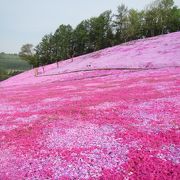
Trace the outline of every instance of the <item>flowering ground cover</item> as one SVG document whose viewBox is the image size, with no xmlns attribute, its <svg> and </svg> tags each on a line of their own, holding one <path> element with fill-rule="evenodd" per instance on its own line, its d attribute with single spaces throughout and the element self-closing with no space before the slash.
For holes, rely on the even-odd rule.
<svg viewBox="0 0 180 180">
<path fill-rule="evenodd" d="M 33 70 L 18 75 L 0 83 L 0 179 L 180 179 L 180 123 L 179 119 L 180 99 L 180 39 L 180 33 L 173 33 L 167 35 L 125 44 L 87 55 L 68 60 L 59 64 L 59 68 L 54 64 L 45 67 L 45 73 L 40 72 L 39 76 L 35 77 Z"/>
</svg>

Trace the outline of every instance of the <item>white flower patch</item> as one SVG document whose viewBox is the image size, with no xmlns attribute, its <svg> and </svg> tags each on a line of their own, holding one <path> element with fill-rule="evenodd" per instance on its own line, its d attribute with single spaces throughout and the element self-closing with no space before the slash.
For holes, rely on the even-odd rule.
<svg viewBox="0 0 180 180">
<path fill-rule="evenodd" d="M 68 86 L 63 86 L 62 89 L 72 90 L 76 90 L 77 88 L 77 87 L 70 85 Z"/>
<path fill-rule="evenodd" d="M 134 141 L 127 143 L 123 143 L 121 138 L 116 139 L 114 133 L 120 129 L 119 125 L 110 125 L 112 124 L 100 125 L 94 124 L 87 122 L 75 121 L 71 121 L 69 129 L 67 126 L 67 122 L 62 122 L 61 120 L 62 125 L 58 128 L 56 126 L 46 130 L 45 135 L 48 133 L 49 134 L 44 142 L 42 140 L 43 146 L 44 146 L 50 149 L 54 149 L 59 148 L 66 149 L 79 148 L 84 150 L 79 154 L 72 152 L 71 157 L 71 161 L 64 160 L 57 157 L 53 162 L 53 173 L 56 179 L 61 178 L 59 177 L 67 175 L 71 178 L 78 178 L 87 179 L 91 177 L 96 178 L 100 177 L 102 174 L 102 169 L 110 169 L 114 168 L 118 171 L 121 171 L 121 165 L 128 161 L 129 148 L 139 148 L 140 142 Z"/>
<path fill-rule="evenodd" d="M 21 113 L 22 112 L 30 112 L 32 108 L 31 106 L 24 106 L 26 107 L 21 107 L 17 108 L 17 111 Z M 35 109 L 34 106 L 33 109 Z"/>
<path fill-rule="evenodd" d="M 69 99 L 67 97 L 67 100 L 74 101 L 79 101 L 83 98 L 80 96 L 75 96 Z"/>
<path fill-rule="evenodd" d="M 174 82 L 163 82 L 161 83 L 155 84 L 154 86 L 157 91 L 163 92 L 169 90 L 173 88 L 176 88 L 177 86 L 176 87 Z"/>
<path fill-rule="evenodd" d="M 49 148 L 60 147 L 66 148 L 83 147 L 87 147 L 87 143 L 87 142 L 91 142 L 88 146 L 88 148 L 90 144 L 90 146 L 96 146 L 96 143 L 97 145 L 99 141 L 106 141 L 106 138 L 108 137 L 99 137 L 102 136 L 102 129 L 100 134 L 99 130 L 100 128 L 96 125 L 92 124 L 88 124 L 90 125 L 84 127 L 83 125 L 81 126 L 80 126 L 64 129 L 65 133 L 61 133 L 61 129 L 60 131 L 59 128 L 53 128 L 53 130 L 50 136 L 49 135 L 48 146 Z M 91 136 L 96 133 L 96 134 L 98 133 L 98 136 L 92 137 L 95 138 L 91 140 Z M 86 133 L 86 138 L 84 138 L 84 136 Z"/>
<path fill-rule="evenodd" d="M 97 88 L 93 91 L 98 92 L 104 92 L 104 89 L 100 88 Z"/>
<path fill-rule="evenodd" d="M 19 112 L 23 112 L 36 113 L 42 110 L 53 109 L 55 106 L 56 108 L 56 103 L 51 103 L 50 105 L 50 103 L 43 105 L 39 103 L 40 104 L 33 104 L 25 107 L 17 108 L 17 110 L 15 111 Z"/>
<path fill-rule="evenodd" d="M 6 114 L 12 115 L 13 113 L 20 112 L 20 113 L 23 112 L 29 112 L 35 109 L 35 107 L 34 109 L 35 105 L 31 106 L 32 105 L 26 106 L 20 106 L 18 107 L 17 105 L 13 106 L 7 105 L 9 106 L 4 106 L 3 104 L 3 108 L 0 104 L 0 115 L 2 111 L 2 113 L 8 113 Z"/>
<path fill-rule="evenodd" d="M 72 158 L 72 162 L 66 162 L 58 158 L 58 160 L 55 160 L 52 169 L 53 167 L 53 174 L 55 175 L 55 179 L 59 179 L 63 176 L 69 175 L 68 176 L 69 178 L 73 178 L 84 179 L 94 178 L 96 179 L 102 176 L 102 169 L 104 169 L 117 168 L 114 170 L 119 172 L 123 169 L 119 167 L 128 160 L 127 156 L 128 152 L 128 148 L 126 146 L 117 148 L 117 151 L 111 152 L 111 151 L 107 154 L 103 152 L 104 151 L 99 149 L 95 149 L 92 151 L 86 151 L 80 154 L 85 158 L 83 158 L 79 157 L 76 153 L 71 153 Z M 86 160 L 87 158 L 89 161 L 88 163 Z M 66 164 L 66 166 L 63 165 Z"/>
<path fill-rule="evenodd" d="M 60 97 L 52 98 L 47 98 L 42 101 L 46 103 L 51 102 L 55 102 L 59 101 L 64 102 L 69 100 L 70 101 L 78 101 L 82 99 L 83 98 L 79 96 L 75 96 L 73 97 L 67 98 L 69 97 L 65 98 L 58 98 Z"/>
<path fill-rule="evenodd" d="M 105 88 L 101 87 L 103 88 L 98 87 L 93 90 L 96 92 L 102 92 L 106 91 L 107 92 L 116 90 L 120 87 L 117 86 L 113 86 L 115 87 L 107 87 Z"/>
<path fill-rule="evenodd" d="M 97 86 L 102 84 L 99 83 L 89 83 L 87 84 L 84 85 L 88 87 L 91 86 Z"/>
<path fill-rule="evenodd" d="M 47 98 L 42 101 L 46 103 L 51 102 L 64 101 L 67 99 L 56 97 L 54 98 Z"/>
<path fill-rule="evenodd" d="M 154 133 L 165 132 L 171 130 L 171 129 L 176 127 L 176 125 L 177 113 L 172 113 L 171 110 L 178 109 L 178 104 L 175 99 L 176 98 L 171 97 L 169 98 L 161 98 L 138 104 L 129 106 L 129 109 L 125 110 L 122 111 L 119 115 L 124 118 L 129 119 L 133 118 L 136 122 L 132 124 L 132 126 L 137 127 L 139 131 L 146 132 L 149 134 Z"/>
<path fill-rule="evenodd" d="M 13 125 L 1 125 L 0 128 L 0 132 L 5 131 L 10 131 L 17 128 L 19 126 Z"/>
<path fill-rule="evenodd" d="M 162 148 L 162 152 L 158 154 L 157 153 L 157 157 L 159 157 L 159 158 L 164 160 L 168 160 L 176 164 L 179 164 L 180 162 L 180 146 L 173 144 L 169 145 L 171 146 L 163 146 Z"/>
<path fill-rule="evenodd" d="M 15 122 L 30 123 L 33 122 L 37 120 L 39 116 L 37 115 L 31 115 L 33 116 L 25 117 L 20 117 L 15 119 Z"/>
<path fill-rule="evenodd" d="M 113 107 L 119 106 L 118 105 L 117 101 L 116 103 L 114 102 L 105 102 L 100 104 L 99 104 L 95 106 L 90 106 L 89 109 L 92 110 L 104 110 L 111 109 Z"/>
<path fill-rule="evenodd" d="M 102 147 L 107 145 L 108 147 L 108 143 L 111 142 L 113 143 L 114 139 L 114 135 L 113 134 L 117 128 L 118 131 L 121 127 L 113 125 L 106 125 L 98 126 L 100 125 L 84 122 L 79 122 L 71 121 L 71 123 L 72 127 L 66 128 L 58 128 L 56 127 L 52 128 L 46 140 L 48 148 L 84 148 L 82 147 L 86 148 L 94 146 L 100 146 Z M 66 122 L 61 121 L 62 123 L 61 127 L 62 126 L 67 126 Z"/>
<path fill-rule="evenodd" d="M 141 108 L 149 109 L 153 107 L 158 110 L 160 110 L 166 105 L 163 103 L 170 102 L 168 103 L 173 103 L 175 107 L 176 106 L 179 106 L 180 104 L 180 96 L 177 96 L 173 97 L 168 97 L 160 98 L 146 102 L 142 103 L 139 105 L 137 106 Z"/>
<path fill-rule="evenodd" d="M 14 155 L 13 157 L 11 150 L 7 149 L 3 149 L 3 147 L 0 151 L 0 162 L 1 166 L 0 173 L 2 169 L 3 171 L 3 166 L 5 169 L 5 166 L 9 160 L 10 160 L 14 159 Z"/>
<path fill-rule="evenodd" d="M 2 104 L 0 104 L 0 111 L 2 111 L 3 113 L 3 111 L 7 112 L 15 110 L 15 107 L 10 105 Z"/>
</svg>

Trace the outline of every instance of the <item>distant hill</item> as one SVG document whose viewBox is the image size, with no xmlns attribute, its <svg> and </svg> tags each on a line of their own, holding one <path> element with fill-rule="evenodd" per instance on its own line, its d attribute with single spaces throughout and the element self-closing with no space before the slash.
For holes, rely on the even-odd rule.
<svg viewBox="0 0 180 180">
<path fill-rule="evenodd" d="M 12 54 L 0 53 L 0 81 L 6 79 L 11 76 L 30 69 L 31 67 L 28 63 L 28 62 L 22 59 L 17 55 L 16 54 Z"/>
</svg>

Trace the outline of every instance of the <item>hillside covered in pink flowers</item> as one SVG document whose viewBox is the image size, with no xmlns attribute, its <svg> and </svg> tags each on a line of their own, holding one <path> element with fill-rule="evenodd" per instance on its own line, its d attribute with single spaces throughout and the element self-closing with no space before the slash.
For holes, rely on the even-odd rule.
<svg viewBox="0 0 180 180">
<path fill-rule="evenodd" d="M 96 179 L 141 179 L 145 180 L 150 179 L 180 179 L 180 56 L 180 32 L 131 42 L 86 55 L 60 62 L 58 67 L 56 63 L 44 67 L 44 73 L 42 66 L 38 69 L 39 75 L 34 77 L 34 69 L 13 77 L 5 81 L 0 82 L 0 179 Z"/>
</svg>

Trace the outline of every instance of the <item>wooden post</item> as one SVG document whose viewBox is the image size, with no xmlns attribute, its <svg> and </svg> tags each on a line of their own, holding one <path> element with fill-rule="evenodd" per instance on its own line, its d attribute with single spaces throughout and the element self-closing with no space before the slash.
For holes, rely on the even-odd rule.
<svg viewBox="0 0 180 180">
<path fill-rule="evenodd" d="M 34 75 L 37 76 L 38 76 L 38 68 L 35 68 L 34 71 Z"/>
<path fill-rule="evenodd" d="M 43 67 L 42 65 L 43 73 L 45 73 L 44 65 Z"/>
<path fill-rule="evenodd" d="M 59 62 L 57 61 L 56 60 L 57 68 L 59 68 Z"/>
<path fill-rule="evenodd" d="M 74 52 L 71 56 L 70 54 L 69 57 L 71 60 L 71 62 L 73 62 Z"/>
</svg>

